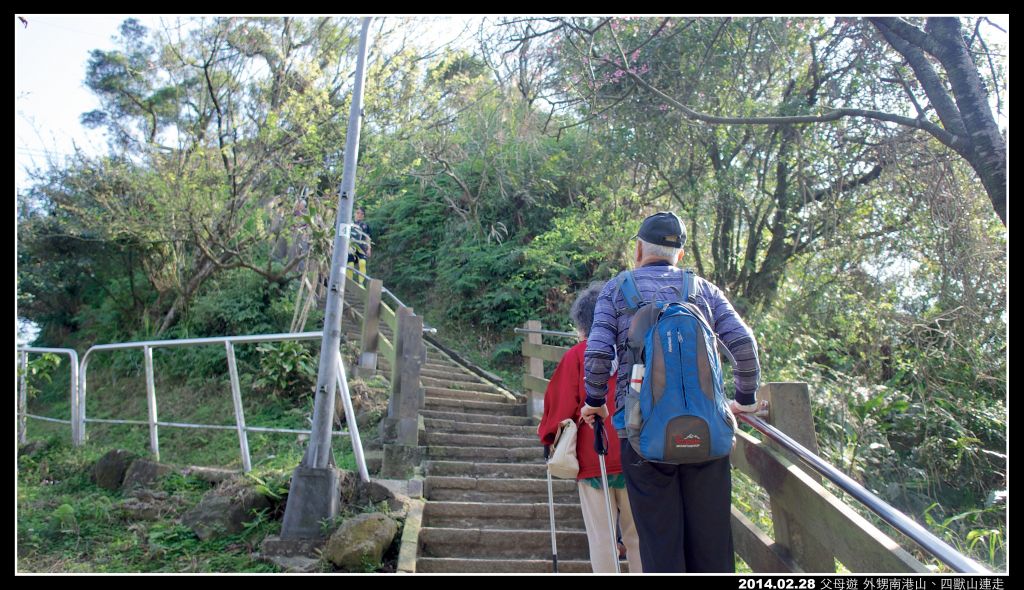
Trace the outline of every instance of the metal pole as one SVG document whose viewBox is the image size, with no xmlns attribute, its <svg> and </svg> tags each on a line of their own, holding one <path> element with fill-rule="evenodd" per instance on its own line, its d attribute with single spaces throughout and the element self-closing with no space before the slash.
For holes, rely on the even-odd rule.
<svg viewBox="0 0 1024 590">
<path fill-rule="evenodd" d="M 27 435 L 26 430 L 27 424 L 26 420 L 27 408 L 27 378 L 28 356 L 28 352 L 21 352 L 20 357 L 19 398 L 19 406 L 18 411 L 19 417 L 18 424 L 19 432 L 18 436 L 19 444 L 25 444 L 27 441 Z"/>
<path fill-rule="evenodd" d="M 86 439 L 86 399 L 87 375 L 89 356 L 88 358 L 89 350 L 83 355 L 79 369 L 78 380 L 78 429 L 77 433 L 78 439 L 77 446 L 83 446 Z"/>
<path fill-rule="evenodd" d="M 236 418 L 237 429 L 244 472 L 249 473 L 252 469 L 250 453 L 247 437 L 246 427 L 241 395 L 235 354 L 233 344 L 229 341 L 225 343 L 231 385 L 233 402 Z"/>
<path fill-rule="evenodd" d="M 78 375 L 78 365 L 76 356 L 74 354 L 70 359 L 70 365 L 71 377 L 70 381 L 71 397 L 71 428 L 72 442 L 73 446 L 81 446 L 78 430 L 79 426 L 79 420 L 78 416 L 79 412 Z"/>
<path fill-rule="evenodd" d="M 598 455 L 601 473 L 601 478 L 604 492 L 607 518 L 611 543 L 610 544 L 612 554 L 615 573 L 620 573 L 619 557 L 616 540 L 616 531 L 613 519 L 610 498 L 611 493 L 608 482 L 605 456 L 608 451 L 608 446 L 603 442 L 604 428 L 603 418 L 597 416 L 594 421 L 595 439 L 595 450 Z"/>
<path fill-rule="evenodd" d="M 145 345 L 144 350 L 146 379 L 148 410 L 151 450 L 156 461 L 160 461 L 159 449 L 157 417 L 157 412 L 154 379 L 152 348 Z"/>
<path fill-rule="evenodd" d="M 901 532 L 909 537 L 923 548 L 957 572 L 966 573 L 991 573 L 988 569 L 961 554 L 920 525 L 882 500 L 855 481 L 818 457 L 787 435 L 759 418 L 743 413 L 738 413 L 737 418 L 758 430 L 793 453 L 810 466 L 847 492 Z"/>
<path fill-rule="evenodd" d="M 281 539 L 291 541 L 323 537 L 321 523 L 336 516 L 340 509 L 340 496 L 338 488 L 338 472 L 333 467 L 334 462 L 331 441 L 339 357 L 345 282 L 345 269 L 350 237 L 363 98 L 363 91 L 370 18 L 363 18 L 345 152 L 345 159 L 337 217 L 321 346 L 310 441 L 301 463 L 294 471 L 287 505 L 281 531 Z"/>
<path fill-rule="evenodd" d="M 351 401 L 350 392 L 347 382 L 347 377 L 344 364 L 339 353 L 338 364 L 338 383 L 345 412 L 347 425 L 354 454 L 361 479 L 365 482 L 369 482 L 370 480 L 362 446 L 355 414 Z"/>
<path fill-rule="evenodd" d="M 345 281 L 344 268 L 346 264 L 349 245 L 353 205 L 355 194 L 355 178 L 360 134 L 368 34 L 371 18 L 363 18 L 357 65 L 345 151 L 345 159 L 337 218 L 336 233 L 334 241 L 320 357 L 319 371 L 314 404 L 313 431 L 302 465 L 306 467 L 321 469 L 327 467 L 331 461 L 331 428 L 334 412 L 335 384 L 340 343 Z"/>
</svg>

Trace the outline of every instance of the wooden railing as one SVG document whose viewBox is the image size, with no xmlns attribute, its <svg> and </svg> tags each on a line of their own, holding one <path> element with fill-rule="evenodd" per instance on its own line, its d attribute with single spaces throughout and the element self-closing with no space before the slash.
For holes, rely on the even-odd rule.
<svg viewBox="0 0 1024 590">
<path fill-rule="evenodd" d="M 390 371 L 391 394 L 387 414 L 382 423 L 382 432 L 385 443 L 382 475 L 390 477 L 405 477 L 411 475 L 413 467 L 419 464 L 419 437 L 418 433 L 419 411 L 424 405 L 424 394 L 420 382 L 420 372 L 426 358 L 426 351 L 423 339 L 423 318 L 415 314 L 412 308 L 397 303 L 394 310 L 382 300 L 383 285 L 380 279 L 367 279 L 365 286 L 347 278 L 346 291 L 364 303 L 362 313 L 351 307 L 346 307 L 346 313 L 361 322 L 360 339 L 360 358 L 356 373 L 361 376 L 371 375 L 377 371 L 378 358 L 381 354 L 387 361 Z M 381 330 L 381 323 L 390 329 L 392 339 L 387 338 Z"/>
<path fill-rule="evenodd" d="M 892 539 L 822 486 L 820 475 L 799 461 L 792 460 L 772 442 L 764 442 L 741 430 L 737 434 L 737 444 L 731 456 L 732 465 L 764 489 L 769 496 L 774 540 L 734 506 L 732 510 L 732 527 L 735 551 L 755 573 L 807 573 L 836 572 L 836 560 L 851 572 L 922 573 L 931 571 Z M 817 447 L 808 388 L 806 383 L 766 383 L 758 392 L 759 399 L 770 399 L 770 414 L 767 421 L 816 454 Z M 528 395 L 530 415 L 538 417 L 543 414 L 543 398 L 549 379 L 545 376 L 544 361 L 557 363 L 569 347 L 543 345 L 540 322 L 530 321 L 524 326 L 527 333 L 522 346 L 525 368 L 522 384 Z"/>
</svg>

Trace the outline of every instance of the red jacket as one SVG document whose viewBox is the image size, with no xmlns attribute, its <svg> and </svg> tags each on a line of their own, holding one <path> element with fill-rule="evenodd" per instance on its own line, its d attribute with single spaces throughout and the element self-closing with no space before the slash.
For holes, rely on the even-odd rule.
<svg viewBox="0 0 1024 590">
<path fill-rule="evenodd" d="M 585 339 L 571 348 L 563 357 L 555 371 L 546 390 L 544 401 L 544 413 L 537 432 L 543 444 L 552 444 L 558 426 L 563 419 L 571 418 L 578 424 L 577 445 L 577 456 L 580 468 L 577 480 L 601 476 L 598 456 L 594 450 L 594 429 L 584 423 L 579 424 L 580 412 L 587 395 L 584 386 L 584 374 L 583 359 L 587 343 Z M 620 442 L 612 423 L 612 417 L 610 413 L 604 421 L 606 433 L 609 440 L 609 453 L 604 457 L 608 475 L 622 473 L 620 453 Z M 615 408 L 615 379 L 611 377 L 606 402 L 609 408 Z"/>
</svg>

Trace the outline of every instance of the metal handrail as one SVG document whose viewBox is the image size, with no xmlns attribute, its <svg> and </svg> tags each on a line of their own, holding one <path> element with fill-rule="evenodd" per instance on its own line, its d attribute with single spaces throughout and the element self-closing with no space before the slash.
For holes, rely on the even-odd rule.
<svg viewBox="0 0 1024 590">
<path fill-rule="evenodd" d="M 30 417 L 38 420 L 61 423 L 70 425 L 73 445 L 79 440 L 77 413 L 78 407 L 78 382 L 79 364 L 77 352 L 73 349 L 63 348 L 17 347 L 15 351 L 20 352 L 21 375 L 19 381 L 19 404 L 18 408 L 19 428 L 19 444 L 27 443 L 26 430 L 26 418 Z M 70 359 L 70 392 L 69 396 L 71 411 L 71 417 L 70 421 L 47 417 L 27 414 L 27 359 L 29 353 L 67 354 Z"/>
<path fill-rule="evenodd" d="M 959 573 L 992 573 L 988 569 L 960 553 L 909 517 L 886 503 L 854 480 L 820 458 L 787 435 L 759 418 L 740 412 L 737 417 L 786 449 L 793 453 L 813 469 L 833 482 L 938 559 Z"/>
<path fill-rule="evenodd" d="M 132 342 L 98 345 L 91 347 L 83 356 L 79 370 L 77 415 L 79 444 L 84 442 L 86 422 L 137 425 L 148 425 L 150 429 L 150 445 L 155 457 L 159 461 L 159 445 L 158 430 L 159 426 L 186 428 L 225 430 L 235 429 L 238 433 L 243 468 L 246 473 L 252 469 L 247 432 L 259 432 L 312 434 L 312 430 L 286 429 L 247 426 L 245 422 L 234 350 L 234 345 L 267 342 L 311 340 L 323 339 L 323 332 L 306 332 L 295 334 L 254 335 Z M 156 348 L 172 348 L 210 344 L 224 344 L 226 349 L 236 421 L 235 426 L 164 422 L 158 420 L 153 370 L 152 351 Z M 90 356 L 94 351 L 143 349 L 145 359 L 149 421 L 86 418 L 87 373 Z M 365 481 L 370 481 L 354 415 L 347 387 L 340 387 L 340 391 L 346 412 L 347 431 L 332 431 L 332 436 L 351 436 L 361 478 Z M 338 381 L 344 383 L 343 364 L 339 362 Z"/>
</svg>

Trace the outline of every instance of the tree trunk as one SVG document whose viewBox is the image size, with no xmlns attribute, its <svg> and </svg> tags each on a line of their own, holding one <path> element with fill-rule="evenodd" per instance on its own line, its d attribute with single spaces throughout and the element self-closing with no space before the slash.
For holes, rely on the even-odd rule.
<svg viewBox="0 0 1024 590">
<path fill-rule="evenodd" d="M 968 133 L 973 155 L 967 160 L 979 176 L 1001 221 L 1006 225 L 1006 145 L 992 114 L 988 101 L 988 95 L 976 65 L 970 55 L 963 39 L 959 18 L 930 18 L 927 25 L 928 31 L 938 42 L 940 51 L 938 56 L 946 71 L 957 106 Z"/>
<path fill-rule="evenodd" d="M 204 257 L 201 262 L 199 270 L 189 281 L 184 291 L 177 296 L 172 306 L 165 316 L 163 321 L 156 335 L 158 337 L 174 324 L 180 311 L 191 299 L 201 286 L 213 273 L 216 267 L 213 262 Z"/>
</svg>

